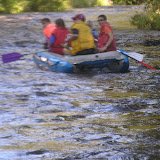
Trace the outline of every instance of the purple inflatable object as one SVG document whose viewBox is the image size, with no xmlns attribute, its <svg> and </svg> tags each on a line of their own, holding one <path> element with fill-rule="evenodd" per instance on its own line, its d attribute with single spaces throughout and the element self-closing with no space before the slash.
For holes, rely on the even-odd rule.
<svg viewBox="0 0 160 160">
<path fill-rule="evenodd" d="M 19 58 L 23 56 L 23 55 L 19 53 L 15 52 L 11 53 L 10 53 L 2 55 L 2 59 L 3 63 L 7 63 L 18 60 L 21 59 Z"/>
</svg>

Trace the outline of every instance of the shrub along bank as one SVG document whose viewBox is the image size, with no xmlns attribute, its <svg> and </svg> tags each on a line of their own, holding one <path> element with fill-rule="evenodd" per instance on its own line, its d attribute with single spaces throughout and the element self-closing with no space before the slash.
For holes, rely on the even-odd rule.
<svg viewBox="0 0 160 160">
<path fill-rule="evenodd" d="M 130 24 L 136 25 L 138 29 L 155 30 L 160 30 L 160 0 L 147 0 L 146 6 L 143 12 L 142 13 L 138 13 L 132 17 L 131 18 L 130 22 L 132 23 Z"/>
</svg>

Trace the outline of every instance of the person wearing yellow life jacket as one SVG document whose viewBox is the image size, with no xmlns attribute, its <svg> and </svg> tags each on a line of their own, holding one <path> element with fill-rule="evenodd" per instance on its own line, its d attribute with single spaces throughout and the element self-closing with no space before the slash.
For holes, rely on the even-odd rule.
<svg viewBox="0 0 160 160">
<path fill-rule="evenodd" d="M 74 20 L 74 24 L 71 27 L 71 36 L 66 39 L 66 42 L 71 42 L 71 44 L 72 50 L 65 49 L 64 51 L 66 54 L 69 53 L 73 55 L 79 55 L 92 54 L 96 52 L 96 47 L 94 43 L 94 39 L 90 28 L 86 22 L 85 24 L 85 16 L 83 14 L 79 14 L 71 18 Z"/>
<path fill-rule="evenodd" d="M 53 52 L 59 54 L 64 55 L 64 51 L 63 53 L 64 47 L 62 47 L 62 44 L 64 44 L 68 34 L 70 33 L 66 27 L 65 28 L 65 24 L 63 20 L 64 19 L 58 18 L 60 19 L 56 19 L 55 23 L 56 25 L 56 29 L 53 31 L 51 36 L 50 37 L 49 41 L 49 45 L 51 52 Z"/>
<path fill-rule="evenodd" d="M 48 18 L 43 18 L 41 21 L 43 28 L 43 33 L 45 36 L 44 48 L 47 49 L 48 47 L 49 39 L 52 33 L 56 28 L 56 25 L 51 23 L 50 19 Z"/>
</svg>

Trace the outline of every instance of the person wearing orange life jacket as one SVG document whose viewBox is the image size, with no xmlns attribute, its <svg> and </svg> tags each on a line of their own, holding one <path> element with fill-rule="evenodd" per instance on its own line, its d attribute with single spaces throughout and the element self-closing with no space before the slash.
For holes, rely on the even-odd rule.
<svg viewBox="0 0 160 160">
<path fill-rule="evenodd" d="M 56 25 L 51 23 L 50 19 L 48 18 L 43 18 L 41 21 L 43 28 L 43 33 L 45 36 L 44 48 L 47 49 L 48 49 L 48 47 L 49 39 L 52 33 L 56 28 Z"/>
<path fill-rule="evenodd" d="M 79 14 L 71 18 L 74 20 L 74 24 L 71 27 L 71 36 L 69 36 L 66 40 L 66 42 L 71 42 L 71 44 L 72 50 L 64 49 L 65 54 L 78 55 L 82 55 L 95 53 L 96 49 L 95 49 L 96 47 L 94 43 L 94 39 L 90 28 L 86 22 L 85 24 L 85 16 L 83 14 Z"/>
<path fill-rule="evenodd" d="M 65 26 L 65 24 L 63 20 L 64 19 L 58 18 L 60 19 L 56 19 L 55 24 L 56 22 L 56 29 L 53 31 L 51 36 L 49 40 L 49 45 L 51 52 L 53 52 L 59 54 L 64 55 L 64 51 L 63 53 L 64 47 L 62 47 L 62 44 L 64 44 L 68 34 L 70 33 Z"/>
<path fill-rule="evenodd" d="M 98 51 L 100 52 L 115 51 L 116 51 L 116 42 L 114 37 L 113 30 L 109 23 L 107 21 L 107 17 L 105 15 L 102 15 L 98 16 L 98 21 L 100 26 L 101 26 L 99 35 L 98 40 Z"/>
</svg>

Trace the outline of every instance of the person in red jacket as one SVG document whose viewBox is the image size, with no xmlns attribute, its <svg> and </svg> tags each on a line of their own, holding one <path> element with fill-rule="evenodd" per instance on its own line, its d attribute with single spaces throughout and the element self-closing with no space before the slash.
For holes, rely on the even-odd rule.
<svg viewBox="0 0 160 160">
<path fill-rule="evenodd" d="M 99 35 L 98 40 L 98 47 L 97 47 L 99 52 L 115 51 L 116 51 L 116 42 L 114 37 L 113 30 L 109 23 L 107 21 L 107 17 L 105 15 L 101 15 L 99 16 L 98 17 L 98 21 L 100 26 L 101 26 Z"/>
<path fill-rule="evenodd" d="M 56 29 L 53 31 L 51 36 L 49 40 L 49 45 L 51 52 L 53 52 L 59 54 L 64 55 L 64 51 L 63 53 L 64 47 L 61 45 L 64 44 L 68 34 L 70 34 L 70 33 L 66 27 L 65 28 L 65 24 L 63 20 L 64 19 L 58 18 L 60 19 L 56 19 L 55 24 L 56 22 Z"/>
<path fill-rule="evenodd" d="M 52 33 L 56 28 L 56 25 L 51 23 L 50 19 L 48 18 L 44 18 L 40 20 L 42 21 L 41 22 L 43 27 L 43 33 L 45 36 L 44 48 L 47 49 L 48 47 L 49 39 Z"/>
</svg>

